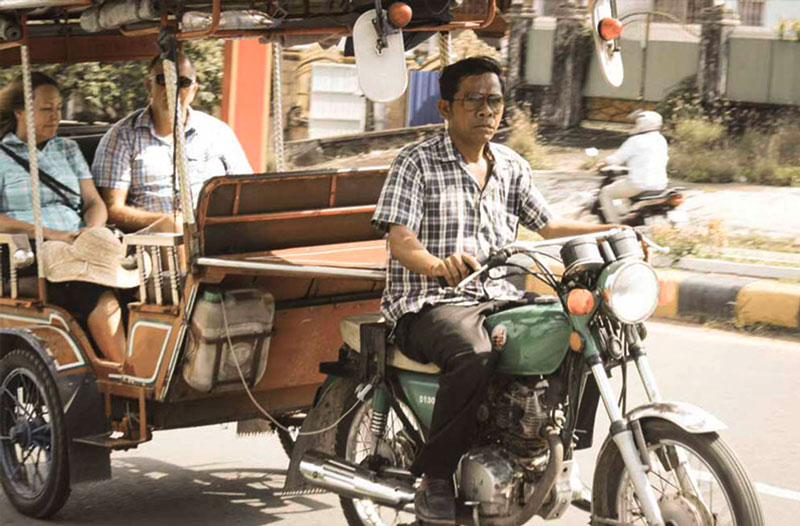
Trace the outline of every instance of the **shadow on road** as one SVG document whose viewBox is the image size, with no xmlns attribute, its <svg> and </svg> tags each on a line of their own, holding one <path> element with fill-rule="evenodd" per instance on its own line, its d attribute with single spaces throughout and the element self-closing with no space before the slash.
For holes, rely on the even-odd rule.
<svg viewBox="0 0 800 526">
<path fill-rule="evenodd" d="M 253 526 L 275 523 L 284 520 L 290 523 L 298 523 L 297 515 L 329 509 L 339 502 L 333 501 L 328 505 L 320 500 L 331 500 L 333 496 L 281 493 L 286 470 L 237 468 L 226 465 L 204 464 L 187 468 L 144 457 L 129 457 L 122 459 L 112 459 L 113 479 L 106 481 L 76 486 L 67 504 L 61 512 L 47 522 L 31 520 L 20 515 L 4 517 L 0 524 L 31 524 L 142 526 L 178 525 L 205 526 L 220 526 L 224 525 Z"/>
</svg>

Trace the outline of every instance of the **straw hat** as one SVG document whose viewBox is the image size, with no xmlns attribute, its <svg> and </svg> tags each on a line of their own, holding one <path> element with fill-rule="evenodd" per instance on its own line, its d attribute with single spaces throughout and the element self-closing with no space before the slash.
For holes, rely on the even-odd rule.
<svg viewBox="0 0 800 526">
<path fill-rule="evenodd" d="M 86 228 L 71 244 L 61 241 L 49 240 L 42 245 L 42 259 L 46 278 L 53 282 L 82 281 L 95 283 L 116 288 L 131 288 L 139 285 L 139 276 L 137 267 L 125 268 L 122 264 L 125 256 L 121 242 L 112 231 L 104 227 Z M 149 258 L 145 258 L 146 266 L 150 263 Z M 151 270 L 146 268 L 146 274 Z"/>
</svg>

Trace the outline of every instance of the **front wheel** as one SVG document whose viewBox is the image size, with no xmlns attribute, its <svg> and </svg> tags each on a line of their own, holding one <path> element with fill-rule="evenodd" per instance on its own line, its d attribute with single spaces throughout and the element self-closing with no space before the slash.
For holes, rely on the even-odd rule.
<svg viewBox="0 0 800 526">
<path fill-rule="evenodd" d="M 26 350 L 13 350 L 0 360 L 0 481 L 7 496 L 16 509 L 26 515 L 38 518 L 45 518 L 55 513 L 64 505 L 70 492 L 66 428 L 61 402 L 54 379 L 46 366 L 33 352 Z"/>
<path fill-rule="evenodd" d="M 760 501 L 753 485 L 735 454 L 716 433 L 692 434 L 669 422 L 661 420 L 650 420 L 642 423 L 652 469 L 648 476 L 666 524 L 685 526 L 763 526 L 764 522 Z M 593 493 L 593 518 L 610 519 L 626 524 L 647 524 L 617 447 L 612 442 L 606 444 L 597 465 Z M 592 524 L 604 524 L 600 519 Z"/>
<path fill-rule="evenodd" d="M 372 399 L 368 398 L 365 403 L 361 404 L 341 421 L 337 427 L 335 447 L 336 455 L 356 464 L 365 462 L 373 449 L 375 438 L 370 429 L 372 417 Z M 405 430 L 401 420 L 394 411 L 390 409 L 383 438 L 379 440 L 376 450 L 376 454 L 386 466 L 404 469 L 408 469 L 415 457 L 416 453 L 414 442 Z M 386 506 L 382 506 L 366 499 L 355 499 L 340 497 L 342 509 L 349 526 L 391 526 L 415 522 L 415 516 Z M 417 432 L 421 433 L 419 423 L 409 408 L 400 402 L 402 410 Z M 354 394 L 344 405 L 344 411 L 348 411 L 355 402 Z"/>
</svg>

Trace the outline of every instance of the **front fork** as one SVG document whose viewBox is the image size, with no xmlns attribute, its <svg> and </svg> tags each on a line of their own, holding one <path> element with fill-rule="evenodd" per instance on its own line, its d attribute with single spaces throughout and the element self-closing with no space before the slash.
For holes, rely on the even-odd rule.
<svg viewBox="0 0 800 526">
<path fill-rule="evenodd" d="M 650 526 L 664 526 L 664 521 L 659 505 L 648 478 L 648 473 L 651 468 L 647 447 L 638 422 L 629 423 L 622 413 L 594 340 L 586 326 L 578 328 L 584 338 L 585 345 L 584 356 L 592 372 L 611 423 L 611 435 L 620 452 L 647 521 Z M 661 401 L 661 396 L 638 332 L 634 326 L 630 325 L 625 327 L 632 355 L 648 398 L 651 403 Z M 683 450 L 676 449 L 678 464 L 675 468 L 681 492 L 701 498 L 696 479 Z"/>
<path fill-rule="evenodd" d="M 631 349 L 637 369 L 650 403 L 662 401 L 649 360 L 646 354 L 638 332 L 634 326 L 628 326 L 628 335 L 631 342 Z M 673 448 L 679 463 L 674 467 L 682 493 L 694 495 L 706 508 L 694 472 L 690 465 L 685 451 L 680 448 Z"/>
</svg>

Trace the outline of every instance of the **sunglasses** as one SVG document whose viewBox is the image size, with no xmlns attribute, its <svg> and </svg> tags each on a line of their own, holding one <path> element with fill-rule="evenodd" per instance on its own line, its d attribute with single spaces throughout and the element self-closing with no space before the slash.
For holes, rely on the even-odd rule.
<svg viewBox="0 0 800 526">
<path fill-rule="evenodd" d="M 194 84 L 194 79 L 184 76 L 178 76 L 178 86 L 182 89 L 187 88 Z M 161 86 L 166 86 L 166 79 L 164 74 L 157 74 L 153 76 L 156 83 Z"/>
</svg>

